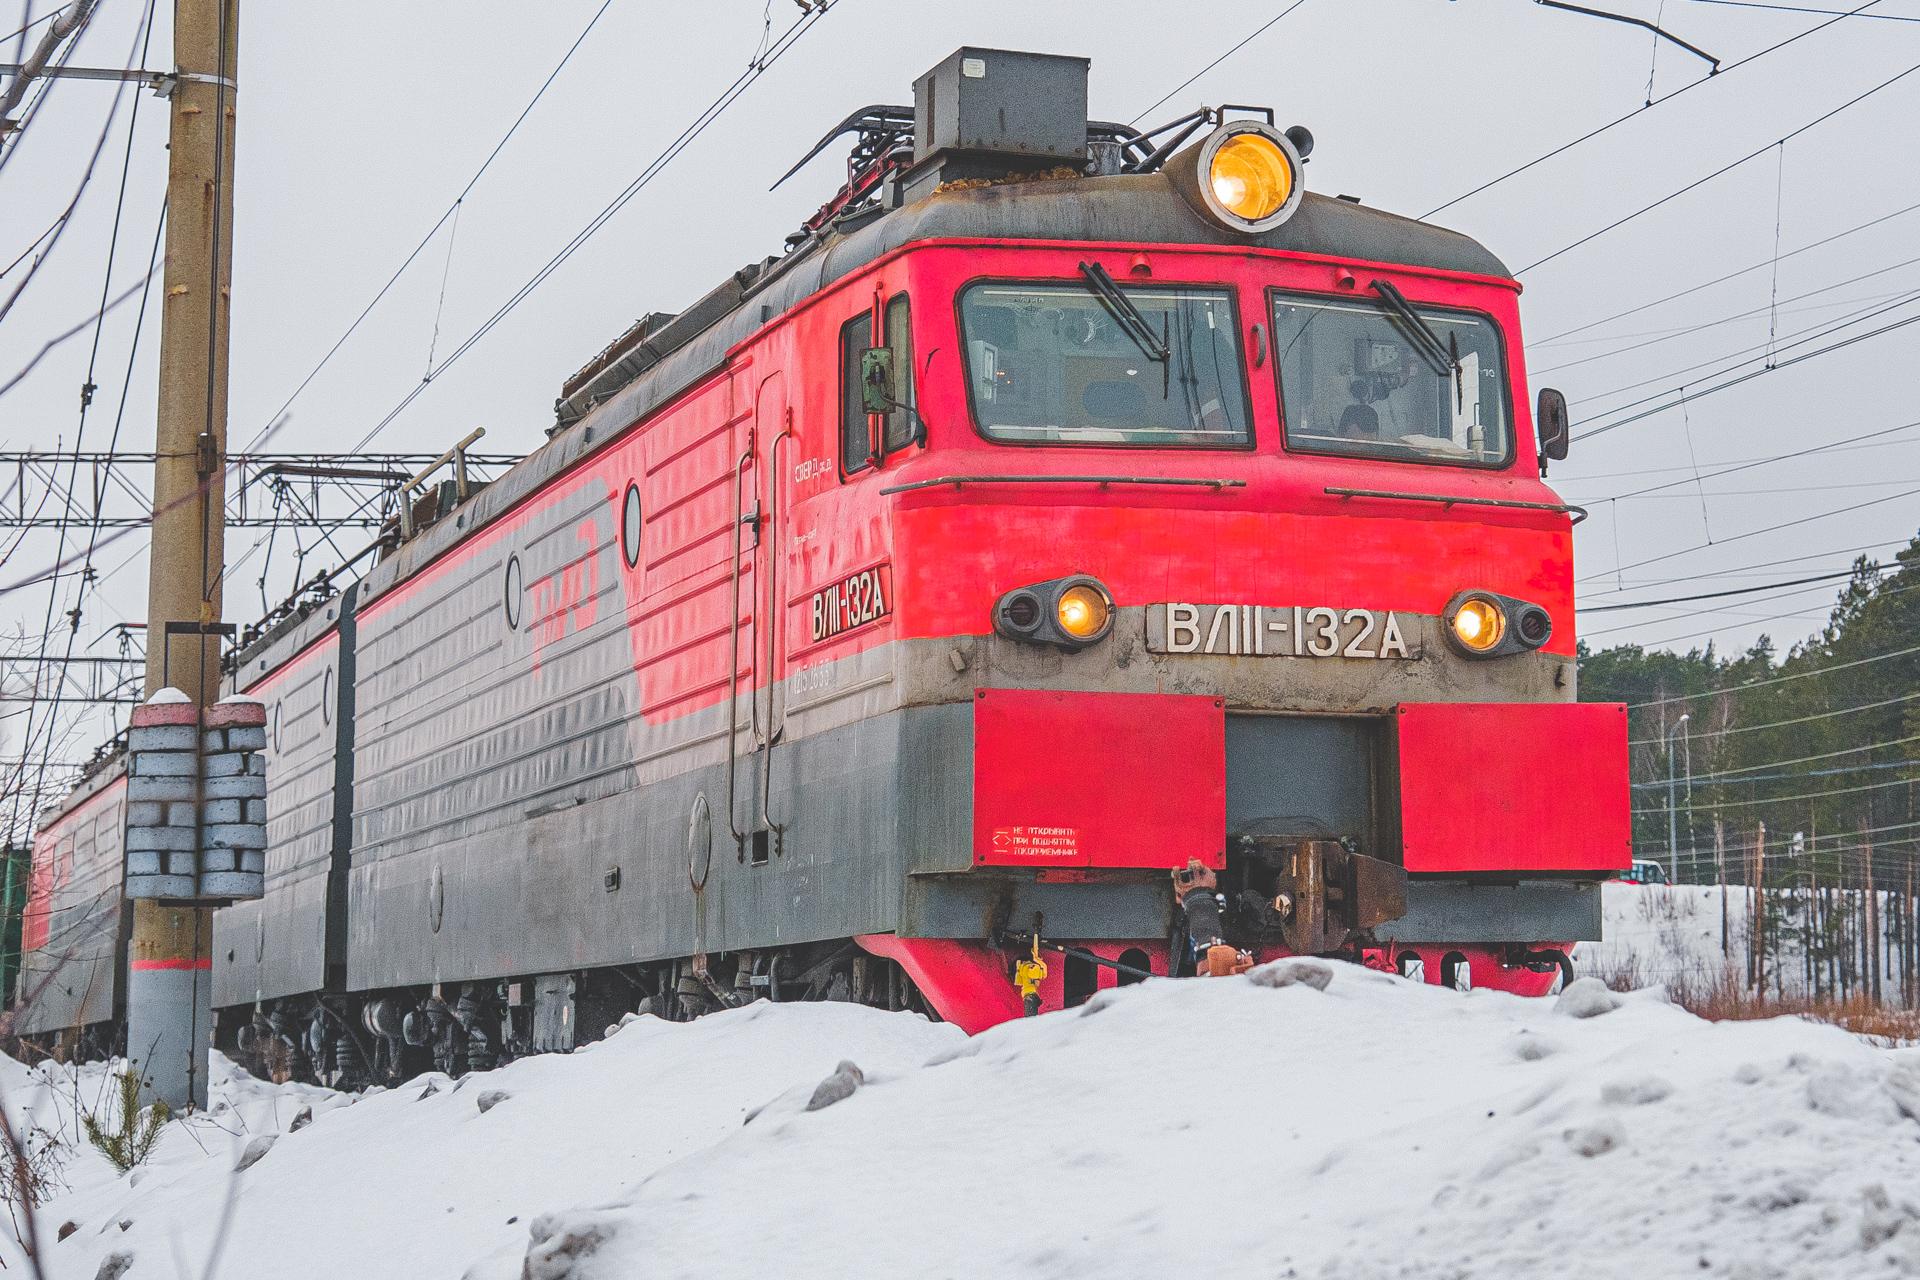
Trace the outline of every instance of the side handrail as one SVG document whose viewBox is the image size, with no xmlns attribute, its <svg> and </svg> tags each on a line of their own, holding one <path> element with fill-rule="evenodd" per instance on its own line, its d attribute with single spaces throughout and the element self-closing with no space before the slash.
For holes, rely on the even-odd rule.
<svg viewBox="0 0 1920 1280">
<path fill-rule="evenodd" d="M 775 720 L 780 642 L 783 637 L 787 611 L 779 592 L 783 506 L 780 501 L 782 473 L 778 462 L 781 443 L 792 439 L 792 409 L 788 407 L 783 428 L 769 445 L 768 472 L 768 522 L 775 535 L 767 552 L 768 616 L 763 622 L 767 637 L 767 662 L 763 673 L 767 687 L 767 723 L 760 782 L 760 815 L 762 823 L 771 833 L 776 855 L 781 852 L 786 827 L 771 818 L 771 776 L 773 752 L 785 722 L 776 726 Z"/>
<path fill-rule="evenodd" d="M 959 488 L 968 484 L 1079 483 L 1093 484 L 1103 488 L 1112 485 L 1132 485 L 1206 487 L 1216 490 L 1244 487 L 1247 482 L 1243 479 L 1200 477 L 1154 477 L 1111 475 L 952 475 L 886 487 L 880 490 L 882 496 L 950 485 Z"/>
<path fill-rule="evenodd" d="M 754 453 L 753 430 L 749 428 L 745 449 L 734 467 L 735 514 L 732 539 L 729 687 L 727 710 L 727 758 L 726 781 L 729 830 L 742 857 L 747 837 L 738 827 L 735 816 L 737 709 L 739 679 L 742 527 L 751 519 L 757 528 L 759 520 L 758 509 L 750 517 L 744 507 L 743 478 Z"/>
<path fill-rule="evenodd" d="M 1572 523 L 1578 524 L 1589 516 L 1587 509 L 1578 505 L 1507 499 L 1396 491 L 1327 487 L 1322 490 L 1327 495 L 1350 499 L 1359 498 L 1435 503 L 1445 506 L 1464 505 L 1557 512 L 1572 515 Z"/>
</svg>

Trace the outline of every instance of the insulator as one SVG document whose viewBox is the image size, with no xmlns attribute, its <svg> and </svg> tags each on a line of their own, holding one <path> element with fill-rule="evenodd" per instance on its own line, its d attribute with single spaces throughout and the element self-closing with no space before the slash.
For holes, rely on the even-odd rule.
<svg viewBox="0 0 1920 1280">
<path fill-rule="evenodd" d="M 469 1031 L 465 1045 L 466 1071 L 475 1072 L 490 1070 L 495 1064 L 496 1056 L 492 1043 L 483 1030 L 477 1027 Z"/>
<path fill-rule="evenodd" d="M 676 992 L 683 1018 L 690 1021 L 704 1013 L 710 1003 L 710 996 L 697 977 L 690 975 L 681 975 L 676 984 Z"/>
<path fill-rule="evenodd" d="M 403 1015 L 397 1003 L 389 999 L 381 998 L 368 1003 L 362 1010 L 362 1020 L 370 1032 L 390 1039 L 401 1038 L 403 1034 Z"/>
<path fill-rule="evenodd" d="M 458 1074 L 463 1057 L 460 1031 L 449 1022 L 435 1042 L 433 1058 L 437 1069 L 450 1076 Z"/>
<path fill-rule="evenodd" d="M 333 1045 L 335 1070 L 341 1080 L 356 1078 L 361 1072 L 362 1060 L 357 1043 L 352 1036 L 342 1035 L 337 1037 Z"/>
<path fill-rule="evenodd" d="M 484 1011 L 483 1003 L 470 986 L 462 990 L 454 1010 L 454 1018 L 462 1028 L 471 1034 L 479 1023 Z"/>
<path fill-rule="evenodd" d="M 311 1064 L 299 1037 L 291 1035 L 279 1035 L 275 1041 L 284 1055 L 285 1065 L 289 1078 L 297 1080 L 306 1079 L 310 1074 Z"/>
<path fill-rule="evenodd" d="M 325 1057 L 330 1031 L 326 1014 L 317 1008 L 310 1017 L 306 1035 L 307 1053 L 317 1063 Z"/>
</svg>

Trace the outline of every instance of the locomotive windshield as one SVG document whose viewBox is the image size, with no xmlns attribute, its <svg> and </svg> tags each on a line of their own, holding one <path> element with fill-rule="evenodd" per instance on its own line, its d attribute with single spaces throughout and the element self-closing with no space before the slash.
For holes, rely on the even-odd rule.
<svg viewBox="0 0 1920 1280">
<path fill-rule="evenodd" d="M 1252 443 L 1233 303 L 1226 290 L 1198 288 L 1123 288 L 1131 308 L 1118 308 L 1082 284 L 985 283 L 966 289 L 961 301 L 971 404 L 981 431 L 992 439 L 1018 442 L 1125 445 L 1244 447 Z"/>
<path fill-rule="evenodd" d="M 1507 386 L 1499 334 L 1489 319 L 1471 313 L 1415 308 L 1430 337 L 1379 303 L 1278 294 L 1273 303 L 1274 338 L 1288 447 L 1300 451 L 1493 467 L 1507 464 L 1512 452 Z"/>
</svg>

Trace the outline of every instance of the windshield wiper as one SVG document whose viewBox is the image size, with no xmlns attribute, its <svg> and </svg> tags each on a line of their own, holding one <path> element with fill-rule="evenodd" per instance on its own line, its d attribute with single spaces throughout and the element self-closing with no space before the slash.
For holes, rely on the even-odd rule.
<svg viewBox="0 0 1920 1280">
<path fill-rule="evenodd" d="M 1375 279 L 1370 287 L 1378 293 L 1387 309 L 1404 323 L 1420 354 L 1440 376 L 1458 375 L 1459 370 L 1457 350 L 1451 351 L 1428 322 L 1418 312 L 1395 285 L 1383 279 Z"/>
<path fill-rule="evenodd" d="M 1170 347 L 1166 339 L 1154 333 L 1146 317 L 1124 293 L 1102 265 L 1082 261 L 1078 269 L 1087 281 L 1089 290 L 1100 300 L 1122 329 L 1149 358 L 1164 365 L 1170 365 Z"/>
</svg>

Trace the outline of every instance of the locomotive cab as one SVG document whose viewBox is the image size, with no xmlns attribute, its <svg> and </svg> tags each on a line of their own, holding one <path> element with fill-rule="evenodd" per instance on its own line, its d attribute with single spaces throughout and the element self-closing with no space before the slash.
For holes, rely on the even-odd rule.
<svg viewBox="0 0 1920 1280">
<path fill-rule="evenodd" d="M 1598 884 L 1627 858 L 1624 711 L 1576 702 L 1570 524 L 1580 516 L 1542 482 L 1548 459 L 1565 456 L 1565 401 L 1547 391 L 1537 434 L 1529 411 L 1514 279 L 1466 237 L 1305 191 L 1302 149 L 1272 127 L 1230 121 L 1155 171 L 956 185 L 888 216 L 909 222 L 896 258 L 849 292 L 865 311 L 842 340 L 842 456 L 866 448 L 855 482 L 884 501 L 904 705 L 969 709 L 929 757 L 966 778 L 942 816 L 960 816 L 965 836 L 910 849 L 901 925 L 876 947 L 935 988 L 952 961 L 914 961 L 919 938 L 978 937 L 1008 959 L 1043 938 L 1066 958 L 1031 994 L 1046 1008 L 1150 969 L 1176 974 L 1285 954 L 1339 954 L 1435 981 L 1539 992 L 1566 975 L 1572 942 L 1599 936 Z M 1283 161 L 1257 226 L 1194 194 L 1235 193 L 1210 162 L 1249 138 Z"/>
</svg>

